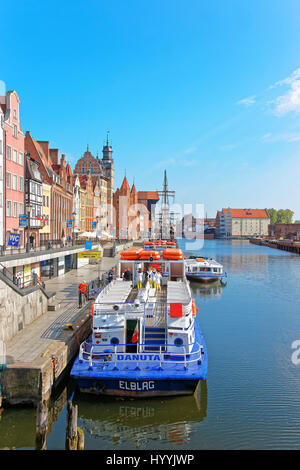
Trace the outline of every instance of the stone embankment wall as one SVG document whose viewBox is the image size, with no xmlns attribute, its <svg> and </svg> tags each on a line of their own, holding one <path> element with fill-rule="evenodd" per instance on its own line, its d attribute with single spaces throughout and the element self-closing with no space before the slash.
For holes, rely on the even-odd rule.
<svg viewBox="0 0 300 470">
<path fill-rule="evenodd" d="M 10 287 L 7 283 L 0 279 L 0 341 L 7 342 L 16 335 L 16 333 L 32 322 L 37 318 L 47 312 L 48 304 L 48 298 L 41 289 L 34 290 L 22 296 L 17 290 Z"/>
</svg>

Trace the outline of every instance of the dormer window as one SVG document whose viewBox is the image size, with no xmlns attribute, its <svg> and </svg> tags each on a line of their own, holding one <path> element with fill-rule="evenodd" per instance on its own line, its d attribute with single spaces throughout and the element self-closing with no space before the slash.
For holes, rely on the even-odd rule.
<svg viewBox="0 0 300 470">
<path fill-rule="evenodd" d="M 17 113 L 16 109 L 14 109 L 13 114 L 14 114 L 14 118 L 17 119 Z"/>
<path fill-rule="evenodd" d="M 13 128 L 13 133 L 14 137 L 16 137 L 17 139 L 18 135 L 18 129 L 17 125 L 14 125 Z"/>
</svg>

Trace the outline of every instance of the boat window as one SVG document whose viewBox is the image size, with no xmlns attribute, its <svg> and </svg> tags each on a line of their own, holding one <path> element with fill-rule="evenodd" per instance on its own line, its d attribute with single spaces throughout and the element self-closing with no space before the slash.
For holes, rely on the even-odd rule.
<svg viewBox="0 0 300 470">
<path fill-rule="evenodd" d="M 197 266 L 196 266 L 194 267 L 193 268 L 193 272 L 197 272 Z"/>
</svg>

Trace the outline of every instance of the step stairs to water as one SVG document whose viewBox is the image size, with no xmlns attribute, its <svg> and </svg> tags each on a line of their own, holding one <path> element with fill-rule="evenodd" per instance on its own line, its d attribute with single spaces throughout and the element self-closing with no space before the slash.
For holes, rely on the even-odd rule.
<svg viewBox="0 0 300 470">
<path fill-rule="evenodd" d="M 146 327 L 145 330 L 145 335 L 144 344 L 145 342 L 144 351 L 147 352 L 159 352 L 160 350 L 165 353 L 166 347 L 166 332 L 165 328 L 150 327 Z"/>
</svg>

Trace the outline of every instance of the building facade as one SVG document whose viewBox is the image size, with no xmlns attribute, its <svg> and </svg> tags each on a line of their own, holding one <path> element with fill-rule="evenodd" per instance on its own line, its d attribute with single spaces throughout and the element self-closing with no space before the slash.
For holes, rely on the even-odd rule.
<svg viewBox="0 0 300 470">
<path fill-rule="evenodd" d="M 247 237 L 255 235 L 268 235 L 268 226 L 270 222 L 270 218 L 266 209 L 237 209 L 229 208 L 225 209 L 223 208 L 220 215 L 220 229 L 219 236 L 224 237 Z"/>
<path fill-rule="evenodd" d="M 72 178 L 67 170 L 67 166 L 64 153 L 59 159 L 59 149 L 50 149 L 50 156 L 52 163 L 52 169 L 54 173 L 53 177 L 52 190 L 51 217 L 51 233 L 54 240 L 63 240 L 72 237 L 72 228 L 67 222 L 72 220 L 73 183 Z"/>
<path fill-rule="evenodd" d="M 81 215 L 80 206 L 80 182 L 79 177 L 78 175 L 74 175 L 73 184 L 73 206 L 72 210 L 73 210 L 72 214 L 73 224 L 73 230 L 74 234 L 76 234 L 80 232 L 80 219 Z"/>
<path fill-rule="evenodd" d="M 18 246 L 24 246 L 24 228 L 19 226 L 19 216 L 25 214 L 24 200 L 25 194 L 24 190 L 25 170 L 25 163 L 24 154 L 25 150 L 24 141 L 25 136 L 21 128 L 19 108 L 20 99 L 16 91 L 8 91 L 5 97 L 1 97 L 2 109 L 4 116 L 3 126 L 5 145 L 5 159 L 4 163 L 5 173 L 5 203 L 4 214 L 5 246 L 11 246 L 11 235 L 19 237 Z"/>
<path fill-rule="evenodd" d="M 117 189 L 113 196 L 114 217 L 113 224 L 113 233 L 116 238 L 125 239 L 138 239 L 142 231 L 147 231 L 149 224 L 149 212 L 146 205 L 138 202 L 138 195 L 134 183 L 130 189 L 128 182 L 126 176 L 125 176 L 123 181 L 121 187 Z"/>
<path fill-rule="evenodd" d="M 268 237 L 283 238 L 295 239 L 299 240 L 300 238 L 300 223 L 295 223 L 287 224 L 283 223 L 280 223 L 276 224 L 269 224 L 268 229 Z"/>
<path fill-rule="evenodd" d="M 30 249 L 30 237 L 34 239 L 32 244 L 34 248 L 40 246 L 40 236 L 39 231 L 42 226 L 43 200 L 42 193 L 42 175 L 39 169 L 40 165 L 38 161 L 32 158 L 29 153 L 26 153 L 25 160 L 26 171 L 25 188 L 25 201 L 27 212 L 27 225 L 26 244 Z"/>
<path fill-rule="evenodd" d="M 114 162 L 112 156 L 113 151 L 107 137 L 106 143 L 103 147 L 102 151 L 103 155 L 102 159 L 93 156 L 88 147 L 81 158 L 76 163 L 74 171 L 74 175 L 77 174 L 80 178 L 81 184 L 85 181 L 81 176 L 90 174 L 94 185 L 96 177 L 98 180 L 98 184 L 100 188 L 101 209 L 100 210 L 100 231 L 111 231 L 112 227 L 112 221 L 113 213 L 112 215 L 111 205 L 113 202 L 114 176 Z"/>
<path fill-rule="evenodd" d="M 4 113 L 2 108 L 2 104 L 0 101 L 0 246 L 4 246 L 4 239 L 5 241 L 4 232 L 4 204 L 5 188 L 4 183 L 5 165 L 4 167 L 5 161 L 5 153 L 4 130 Z"/>
</svg>

